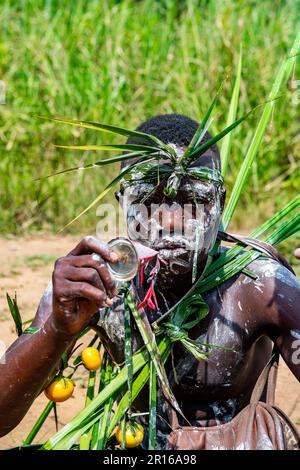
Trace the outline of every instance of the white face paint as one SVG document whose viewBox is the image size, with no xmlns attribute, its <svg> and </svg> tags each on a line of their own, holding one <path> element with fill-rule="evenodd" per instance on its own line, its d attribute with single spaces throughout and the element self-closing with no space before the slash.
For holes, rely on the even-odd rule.
<svg viewBox="0 0 300 470">
<path fill-rule="evenodd" d="M 174 201 L 163 196 L 162 188 L 156 188 L 151 184 L 136 184 L 126 187 L 120 200 L 127 223 L 128 236 L 132 240 L 143 244 L 159 252 L 159 258 L 168 263 L 170 269 L 176 274 L 177 268 L 181 272 L 190 271 L 200 255 L 207 255 L 215 243 L 220 220 L 221 209 L 220 202 L 220 195 L 217 188 L 213 184 L 195 181 L 187 181 L 182 184 Z"/>
</svg>

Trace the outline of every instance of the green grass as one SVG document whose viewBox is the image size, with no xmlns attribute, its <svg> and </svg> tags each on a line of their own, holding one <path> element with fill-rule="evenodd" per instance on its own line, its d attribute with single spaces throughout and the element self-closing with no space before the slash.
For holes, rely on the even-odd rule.
<svg viewBox="0 0 300 470">
<path fill-rule="evenodd" d="M 54 263 L 57 258 L 58 257 L 46 255 L 33 255 L 31 256 L 27 256 L 24 258 L 24 262 L 26 266 L 33 270 L 35 270 L 47 265 L 52 264 Z"/>
<path fill-rule="evenodd" d="M 42 230 L 57 231 L 89 204 L 118 170 L 118 166 L 35 182 L 35 178 L 72 166 L 93 161 L 95 153 L 53 149 L 52 143 L 80 145 L 117 142 L 112 136 L 41 121 L 30 117 L 30 113 L 94 120 L 133 129 L 142 121 L 156 114 L 172 112 L 184 113 L 198 120 L 202 118 L 224 77 L 229 76 L 217 106 L 212 131 L 222 130 L 226 122 L 241 42 L 243 46 L 243 65 L 238 116 L 265 99 L 281 61 L 294 39 L 299 20 L 300 0 L 224 1 L 129 0 L 119 1 L 78 0 L 74 1 L 25 0 L 18 2 L 2 0 L 0 12 L 0 79 L 6 82 L 7 104 L 0 106 L 0 233 L 21 233 Z M 298 193 L 300 140 L 299 125 L 299 89 L 296 94 L 291 81 L 286 94 L 275 106 L 275 115 L 252 170 L 233 222 L 236 227 L 248 228 L 256 226 Z M 228 194 L 232 187 L 248 143 L 260 116 L 256 114 L 234 132 L 227 179 Z M 84 233 L 95 230 L 97 219 L 93 209 L 68 229 Z M 300 79 L 298 66 L 294 79 Z"/>
</svg>

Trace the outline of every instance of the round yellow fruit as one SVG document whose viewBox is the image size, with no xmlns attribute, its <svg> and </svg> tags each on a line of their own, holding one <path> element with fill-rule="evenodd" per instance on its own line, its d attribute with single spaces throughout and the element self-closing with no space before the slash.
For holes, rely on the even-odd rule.
<svg viewBox="0 0 300 470">
<path fill-rule="evenodd" d="M 95 371 L 99 369 L 101 365 L 101 359 L 99 351 L 96 348 L 92 347 L 86 347 L 82 352 L 81 357 L 83 362 L 87 369 Z"/>
<path fill-rule="evenodd" d="M 50 400 L 54 402 L 62 402 L 66 400 L 72 396 L 74 389 L 74 384 L 71 379 L 59 376 L 54 379 L 47 387 L 44 392 L 45 392 L 46 397 Z"/>
<path fill-rule="evenodd" d="M 144 436 L 144 430 L 142 425 L 136 422 L 132 423 L 128 422 L 126 423 L 125 440 L 125 447 L 128 448 L 132 448 L 137 447 L 142 443 Z M 117 440 L 121 445 L 122 441 L 122 430 L 121 426 L 118 426 L 116 432 L 116 438 Z"/>
</svg>

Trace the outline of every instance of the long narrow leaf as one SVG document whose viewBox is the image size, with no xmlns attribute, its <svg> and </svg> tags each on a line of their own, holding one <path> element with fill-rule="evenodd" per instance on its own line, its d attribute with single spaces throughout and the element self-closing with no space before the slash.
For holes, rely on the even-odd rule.
<svg viewBox="0 0 300 470">
<path fill-rule="evenodd" d="M 18 336 L 22 335 L 23 330 L 23 326 L 21 317 L 17 302 L 17 298 L 16 293 L 14 299 L 11 298 L 7 292 L 6 296 L 9 309 L 15 324 L 16 331 L 18 335 Z"/>
<path fill-rule="evenodd" d="M 86 406 L 91 402 L 94 397 L 95 382 L 96 372 L 92 370 L 89 372 L 89 376 L 86 395 L 85 406 Z M 82 435 L 80 439 L 80 450 L 88 450 L 89 448 L 91 437 L 91 429 L 89 432 Z"/>
<path fill-rule="evenodd" d="M 132 131 L 127 129 L 122 128 L 99 123 L 95 122 L 75 120 L 56 118 L 37 115 L 38 118 L 50 121 L 66 124 L 72 125 L 78 127 L 82 127 L 110 133 L 121 135 L 128 137 L 132 137 L 147 144 L 150 140 L 156 143 L 158 147 L 167 151 L 173 153 L 171 149 L 159 139 L 152 135 L 136 131 Z"/>
<path fill-rule="evenodd" d="M 130 310 L 127 304 L 127 300 L 125 297 L 124 327 L 125 331 L 125 345 L 124 349 L 125 357 L 125 363 L 127 370 L 127 379 L 129 398 L 129 413 L 131 412 L 132 396 L 132 380 L 133 376 L 132 355 L 132 332 L 131 325 Z"/>
<path fill-rule="evenodd" d="M 148 428 L 149 434 L 149 439 L 148 450 L 155 450 L 156 446 L 156 424 L 157 402 L 157 396 L 156 375 L 156 371 L 154 365 L 152 361 L 150 361 L 150 369 L 149 392 L 149 430 Z"/>
<path fill-rule="evenodd" d="M 133 400 L 137 397 L 140 392 L 144 387 L 149 380 L 150 368 L 150 362 L 146 361 L 144 366 L 136 378 L 133 383 L 132 392 L 132 396 Z M 108 435 L 112 435 L 111 434 L 126 412 L 127 412 L 129 403 L 129 396 L 127 392 L 122 398 L 118 406 L 110 423 L 108 430 Z M 169 355 L 171 350 L 172 344 L 168 337 L 163 339 L 164 340 L 159 341 L 158 346 L 163 362 L 165 362 Z"/>
<path fill-rule="evenodd" d="M 98 394 L 103 389 L 105 381 L 105 377 L 107 369 L 107 360 L 108 354 L 106 350 L 104 349 L 102 356 L 101 364 L 99 372 L 99 377 Z M 97 442 L 99 437 L 100 427 L 100 420 L 93 425 L 92 432 L 91 445 L 91 449 L 96 449 L 97 447 Z"/>
<path fill-rule="evenodd" d="M 79 145 L 78 146 L 74 145 L 55 145 L 56 148 L 60 148 L 74 150 L 91 151 L 89 150 L 96 151 L 100 150 L 103 151 L 124 151 L 141 152 L 150 151 L 158 153 L 159 151 L 158 147 L 153 147 L 145 145 L 131 144 L 116 144 L 106 145 Z"/>
<path fill-rule="evenodd" d="M 275 229 L 276 225 L 280 222 L 299 207 L 300 203 L 300 195 L 293 200 L 253 231 L 249 236 L 258 238 L 264 236 L 268 232 Z M 238 244 L 222 253 L 215 261 L 208 266 L 204 273 L 204 277 L 206 277 L 214 272 L 219 268 L 223 266 L 234 258 L 238 253 L 244 249 L 241 245 Z"/>
<path fill-rule="evenodd" d="M 278 95 L 281 88 L 287 81 L 292 71 L 295 58 L 288 57 L 292 56 L 298 53 L 300 48 L 300 34 L 299 32 L 291 50 L 287 58 L 282 63 L 278 73 L 277 74 L 269 96 L 269 101 L 265 104 L 263 112 L 259 122 L 244 159 L 233 189 L 222 219 L 222 225 L 224 231 L 229 225 L 245 183 L 247 179 L 251 166 L 260 146 L 270 120 L 275 103 L 274 100 Z"/>
<path fill-rule="evenodd" d="M 111 181 L 106 187 L 92 202 L 92 203 L 66 225 L 60 230 L 60 232 L 69 226 L 77 220 L 83 215 L 87 212 L 105 197 L 106 195 L 114 186 L 116 184 L 128 173 L 131 171 L 134 166 L 134 164 L 127 166 L 123 171 L 120 172 L 118 176 Z M 149 156 L 145 156 L 142 160 L 145 161 L 149 160 Z"/>
<path fill-rule="evenodd" d="M 245 114 L 223 130 L 218 134 L 210 139 L 199 147 L 193 152 L 190 155 L 188 159 L 189 163 L 194 161 L 200 157 L 203 154 L 211 147 L 224 137 L 244 121 L 254 112 L 260 107 L 264 105 L 263 103 L 258 105 Z M 278 98 L 275 98 L 271 101 L 274 101 Z"/>
<path fill-rule="evenodd" d="M 241 48 L 239 56 L 236 78 L 233 91 L 229 109 L 226 126 L 227 127 L 236 120 L 236 116 L 239 97 L 240 89 L 241 76 L 242 64 L 242 48 Z M 228 165 L 228 160 L 231 148 L 232 133 L 228 133 L 222 141 L 221 149 L 220 151 L 222 167 L 222 174 L 225 179 Z"/>
<path fill-rule="evenodd" d="M 115 157 L 111 158 L 107 158 L 102 160 L 91 163 L 86 165 L 74 167 L 62 170 L 43 177 L 37 178 L 34 181 L 42 180 L 45 179 L 62 174 L 72 172 L 78 171 L 82 171 L 88 169 L 96 168 L 97 167 L 120 162 L 124 161 L 141 156 L 149 155 L 149 152 L 134 152 L 129 154 L 123 155 L 119 155 Z"/>
<path fill-rule="evenodd" d="M 211 104 L 210 105 L 208 110 L 199 126 L 194 135 L 182 159 L 183 162 L 187 163 L 189 160 L 189 155 L 193 153 L 201 142 L 207 128 L 208 121 L 215 106 L 218 98 L 223 87 L 224 81 L 223 81 L 218 90 Z"/>
<path fill-rule="evenodd" d="M 152 360 L 155 366 L 158 377 L 160 381 L 160 385 L 163 393 L 165 397 L 174 408 L 185 418 L 171 389 L 169 384 L 167 375 L 165 370 L 163 364 L 157 345 L 154 334 L 149 323 L 149 321 L 144 312 L 139 312 L 136 307 L 134 300 L 129 289 L 128 289 L 126 293 L 126 301 L 127 305 L 131 312 L 134 318 L 145 345 Z"/>
<path fill-rule="evenodd" d="M 49 401 L 41 414 L 28 435 L 24 440 L 23 443 L 24 447 L 26 445 L 30 445 L 34 439 L 52 410 L 54 406 L 54 402 L 50 401 Z"/>
<path fill-rule="evenodd" d="M 108 437 L 107 431 L 108 427 L 108 421 L 111 413 L 114 400 L 113 395 L 107 402 L 105 406 L 102 418 L 100 422 L 99 431 L 95 444 L 92 448 L 99 450 L 105 449 L 106 444 Z M 117 370 L 112 373 L 112 363 L 110 358 L 108 355 L 107 359 L 105 375 L 104 379 L 103 388 L 109 384 L 110 380 L 116 376 Z"/>
<path fill-rule="evenodd" d="M 237 274 L 251 262 L 261 256 L 261 253 L 253 249 L 236 257 L 224 266 L 224 265 L 200 281 L 197 287 L 197 291 L 201 293 L 214 288 Z M 300 214 L 296 214 L 282 224 L 276 229 L 270 235 L 266 237 L 266 241 L 271 244 L 276 245 L 300 230 Z"/>
</svg>

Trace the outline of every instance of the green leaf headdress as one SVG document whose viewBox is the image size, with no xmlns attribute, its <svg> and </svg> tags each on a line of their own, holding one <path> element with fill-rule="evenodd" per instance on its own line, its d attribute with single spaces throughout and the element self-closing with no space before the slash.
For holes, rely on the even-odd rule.
<svg viewBox="0 0 300 470">
<path fill-rule="evenodd" d="M 155 184 L 165 180 L 164 194 L 171 199 L 175 198 L 183 177 L 188 177 L 213 184 L 218 188 L 223 185 L 223 178 L 221 172 L 217 169 L 204 166 L 194 166 L 195 162 L 210 148 L 240 124 L 253 112 L 255 108 L 240 118 L 236 120 L 215 136 L 203 142 L 204 137 L 212 121 L 210 117 L 220 92 L 220 88 L 198 128 L 191 142 L 185 151 L 171 143 L 167 144 L 149 134 L 94 122 L 71 120 L 39 116 L 40 118 L 58 122 L 134 138 L 137 144 L 94 145 L 74 146 L 55 146 L 60 148 L 80 150 L 122 151 L 118 156 L 97 161 L 88 165 L 66 169 L 48 176 L 52 176 L 60 174 L 89 169 L 119 162 L 129 162 L 128 166 L 119 173 L 94 200 L 90 205 L 86 208 L 66 226 L 70 225 L 102 199 L 110 190 L 115 185 L 121 181 L 128 185 L 144 182 Z"/>
</svg>

